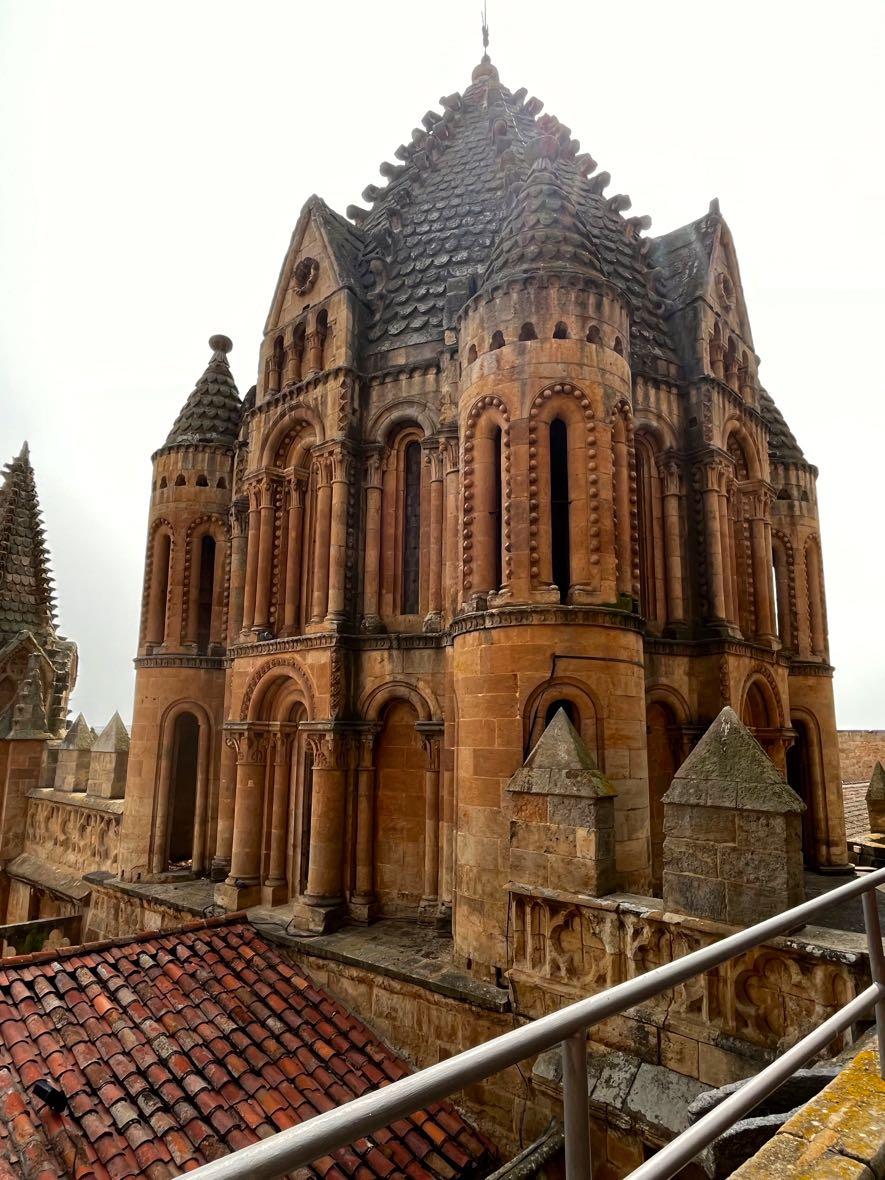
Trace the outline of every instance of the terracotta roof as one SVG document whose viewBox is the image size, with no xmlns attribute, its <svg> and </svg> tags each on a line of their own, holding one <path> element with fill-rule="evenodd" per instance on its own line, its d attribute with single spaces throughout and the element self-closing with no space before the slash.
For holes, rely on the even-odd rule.
<svg viewBox="0 0 885 1180">
<path fill-rule="evenodd" d="M 28 444 L 24 443 L 20 453 L 4 469 L 4 480 L 0 490 L 0 645 L 12 636 L 26 629 L 41 637 L 54 633 L 54 600 L 53 585 L 33 469 L 30 462 Z"/>
<path fill-rule="evenodd" d="M 151 934 L 0 961 L 0 1180 L 24 1176 L 46 1180 L 72 1177 L 165 1179 L 293 1125 L 409 1073 L 407 1066 L 238 914 Z M 483 1176 L 493 1162 L 490 1146 L 446 1103 L 440 1103 L 315 1163 L 304 1176 L 425 1179 Z M 70 1105 L 56 1116 L 32 1091 L 41 1078 L 63 1091 Z"/>
<path fill-rule="evenodd" d="M 220 335 L 210 338 L 209 344 L 213 351 L 209 364 L 179 414 L 165 442 L 164 446 L 210 444 L 232 447 L 239 432 L 242 410 L 239 394 L 228 363 L 227 354 L 233 347 L 229 338 Z"/>
</svg>

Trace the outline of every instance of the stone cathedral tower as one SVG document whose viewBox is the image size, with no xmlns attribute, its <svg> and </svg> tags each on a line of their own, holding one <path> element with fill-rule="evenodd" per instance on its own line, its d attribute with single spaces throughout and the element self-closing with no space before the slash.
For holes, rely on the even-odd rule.
<svg viewBox="0 0 885 1180">
<path fill-rule="evenodd" d="M 838 869 L 846 860 L 816 498 L 816 474 L 761 384 L 733 240 L 715 201 L 700 219 L 655 239 L 623 194 L 606 195 L 610 179 L 539 100 L 507 88 L 486 56 L 465 91 L 444 97 L 381 168 L 386 186 L 370 185 L 344 218 L 311 196 L 298 219 L 270 305 L 253 392 L 242 407 L 227 364 L 228 340 L 213 337 L 213 359 L 154 463 L 134 727 L 121 864 L 125 878 L 158 878 L 171 871 L 214 875 L 221 905 L 279 904 L 307 930 L 395 914 L 453 926 L 457 955 L 490 977 L 505 964 L 512 801 L 506 787 L 550 719 L 562 708 L 613 789 L 614 870 L 618 887 L 644 893 L 661 889 L 662 799 L 679 764 L 724 704 L 733 706 L 806 802 L 804 852 L 809 863 Z M 548 856 L 519 862 L 525 887 L 555 886 Z"/>
</svg>

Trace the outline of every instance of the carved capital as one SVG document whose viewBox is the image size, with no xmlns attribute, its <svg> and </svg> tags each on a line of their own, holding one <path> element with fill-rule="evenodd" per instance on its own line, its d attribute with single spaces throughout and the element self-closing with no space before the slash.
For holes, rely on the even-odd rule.
<svg viewBox="0 0 885 1180">
<path fill-rule="evenodd" d="M 656 459 L 661 482 L 662 496 L 677 496 L 683 493 L 683 479 L 681 466 L 675 458 L 661 455 Z"/>
<path fill-rule="evenodd" d="M 442 740 L 444 729 L 443 723 L 436 721 L 416 722 L 416 729 L 422 741 L 427 760 L 427 770 L 438 771 L 440 767 L 440 757 Z"/>
</svg>

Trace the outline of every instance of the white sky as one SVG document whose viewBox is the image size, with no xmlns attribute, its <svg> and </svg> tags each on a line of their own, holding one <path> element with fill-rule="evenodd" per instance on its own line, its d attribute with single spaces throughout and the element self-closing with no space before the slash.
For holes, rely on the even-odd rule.
<svg viewBox="0 0 885 1180">
<path fill-rule="evenodd" d="M 79 644 L 82 670 L 72 705 L 101 725 L 115 708 L 130 719 L 151 457 L 208 360 L 208 335 L 223 331 L 235 341 L 231 362 L 242 394 L 254 383 L 260 334 L 288 239 L 303 202 L 315 190 L 342 213 L 441 95 L 465 89 L 480 53 L 479 0 L 308 3 L 99 0 L 0 0 L 0 461 L 30 441 L 57 581 L 62 631 Z M 763 382 L 776 399 L 807 455 L 822 471 L 819 484 L 831 644 L 840 727 L 885 727 L 885 642 L 880 614 L 885 571 L 881 516 L 885 419 L 879 357 L 885 326 L 885 189 L 881 79 L 885 4 L 850 0 L 707 2 L 545 3 L 490 0 L 491 54 L 505 84 L 537 94 L 613 178 L 609 191 L 630 193 L 635 213 L 650 213 L 656 235 L 700 216 L 717 195 L 735 238 Z"/>
</svg>

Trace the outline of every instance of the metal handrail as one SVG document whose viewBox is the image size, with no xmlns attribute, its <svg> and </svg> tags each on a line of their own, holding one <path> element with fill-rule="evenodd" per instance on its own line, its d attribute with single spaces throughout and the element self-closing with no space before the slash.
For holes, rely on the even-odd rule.
<svg viewBox="0 0 885 1180">
<path fill-rule="evenodd" d="M 563 1051 L 563 1094 L 567 1180 L 588 1180 L 591 1174 L 586 1034 L 593 1026 L 779 936 L 793 931 L 835 904 L 862 896 L 872 985 L 631 1174 L 637 1180 L 668 1180 L 699 1152 L 778 1087 L 831 1040 L 871 1008 L 875 1006 L 881 1076 L 885 1077 L 885 965 L 875 889 L 885 883 L 885 869 L 881 869 L 650 971 L 495 1038 L 187 1173 L 188 1180 L 273 1180 L 461 1090 L 470 1085 L 560 1044 Z"/>
</svg>

